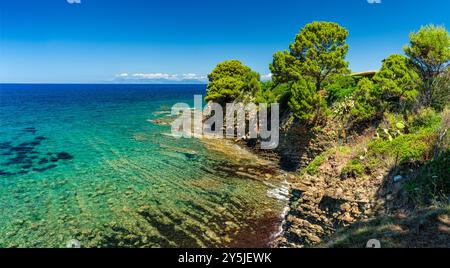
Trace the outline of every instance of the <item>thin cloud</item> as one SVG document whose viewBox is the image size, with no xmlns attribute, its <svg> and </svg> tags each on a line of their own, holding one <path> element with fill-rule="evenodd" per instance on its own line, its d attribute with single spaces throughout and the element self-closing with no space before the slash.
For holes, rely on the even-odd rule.
<svg viewBox="0 0 450 268">
<path fill-rule="evenodd" d="M 270 74 L 265 74 L 261 75 L 261 79 L 262 81 L 266 81 L 271 80 L 272 76 L 272 73 L 268 73 Z"/>
<path fill-rule="evenodd" d="M 116 75 L 116 79 L 126 81 L 140 81 L 145 82 L 154 80 L 172 82 L 194 81 L 203 82 L 208 82 L 208 78 L 206 75 L 193 73 L 174 74 L 164 73 L 129 73 L 125 72 Z M 266 81 L 271 80 L 273 74 L 269 73 L 267 74 L 261 74 L 261 81 Z"/>
<path fill-rule="evenodd" d="M 147 81 L 156 80 L 172 82 L 192 81 L 196 81 L 207 82 L 207 76 L 194 73 L 175 74 L 161 73 L 135 73 L 131 74 L 127 73 L 121 73 L 116 75 L 116 78 L 122 80 L 138 80 Z"/>
</svg>

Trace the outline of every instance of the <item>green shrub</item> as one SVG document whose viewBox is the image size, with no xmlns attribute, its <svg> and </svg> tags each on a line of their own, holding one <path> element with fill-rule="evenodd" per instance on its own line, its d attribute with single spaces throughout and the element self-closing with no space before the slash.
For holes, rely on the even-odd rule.
<svg viewBox="0 0 450 268">
<path fill-rule="evenodd" d="M 325 162 L 326 158 L 324 154 L 322 154 L 318 156 L 305 168 L 306 173 L 307 173 L 310 175 L 317 175 L 319 172 L 319 167 Z"/>
<path fill-rule="evenodd" d="M 364 159 L 365 170 L 369 173 L 379 169 L 382 162 L 381 162 L 380 158 L 376 157 L 375 158 L 373 154 L 372 153 L 371 157 L 366 157 L 365 161 Z"/>
<path fill-rule="evenodd" d="M 365 172 L 365 168 L 363 164 L 360 159 L 356 158 L 352 159 L 342 168 L 341 173 L 341 177 L 344 178 L 352 177 L 355 178 L 362 176 Z"/>
<path fill-rule="evenodd" d="M 421 130 L 425 129 L 430 130 L 430 131 L 435 130 L 439 127 L 441 122 L 441 118 L 440 114 L 436 113 L 433 109 L 427 108 L 428 109 L 423 109 L 417 112 L 417 114 L 413 117 L 412 118 L 410 123 L 411 127 L 410 128 L 410 132 L 418 132 Z"/>
<path fill-rule="evenodd" d="M 332 114 L 333 112 L 335 118 L 337 118 L 341 120 L 346 120 L 354 107 L 355 107 L 355 102 L 352 98 L 348 97 L 345 97 L 345 99 L 341 101 L 334 103 L 333 107 L 332 108 Z"/>
<path fill-rule="evenodd" d="M 279 103 L 282 108 L 286 107 L 290 97 L 291 93 L 291 83 L 276 84 L 270 81 L 266 81 L 261 83 L 261 87 L 260 88 L 255 95 L 255 99 L 257 103 Z"/>
<path fill-rule="evenodd" d="M 427 163 L 423 166 L 420 169 L 417 176 L 413 179 L 407 182 L 405 188 L 408 193 L 416 203 L 420 205 L 429 203 L 442 201 L 443 202 L 448 202 L 450 195 L 450 150 L 446 150 L 437 158 Z"/>
<path fill-rule="evenodd" d="M 432 132 L 422 131 L 417 134 L 408 134 L 402 135 L 397 137 L 391 141 L 383 139 L 378 139 L 372 142 L 369 146 L 369 150 L 373 153 L 379 155 L 386 155 L 397 158 L 399 164 L 408 162 L 413 161 L 420 161 L 426 158 L 427 154 L 429 153 L 432 148 L 432 141 L 429 140 L 436 134 Z"/>
<path fill-rule="evenodd" d="M 426 160 L 433 148 L 437 135 L 438 130 L 441 124 L 441 116 L 431 109 L 423 109 L 414 116 L 412 116 L 408 119 L 408 123 L 405 123 L 409 129 L 409 131 L 406 135 L 403 130 L 397 128 L 400 121 L 403 125 L 403 123 L 398 116 L 392 115 L 388 115 L 386 120 L 390 126 L 387 126 L 390 137 L 383 137 L 383 135 L 379 135 L 379 138 L 373 141 L 369 145 L 370 152 L 380 155 L 387 155 L 396 158 L 398 155 L 399 164 L 411 161 L 419 161 Z"/>
<path fill-rule="evenodd" d="M 287 107 L 288 105 L 289 100 L 291 97 L 291 91 L 292 83 L 282 83 L 284 84 L 279 84 L 273 87 L 272 90 L 276 97 L 277 97 L 277 101 L 279 102 L 281 107 Z"/>
<path fill-rule="evenodd" d="M 329 105 L 330 105 L 335 102 L 343 101 L 346 97 L 348 97 L 352 95 L 356 89 L 356 84 L 357 86 L 356 80 L 354 77 L 350 76 L 343 76 L 342 75 L 335 77 L 330 78 L 333 82 L 326 85 L 325 88 L 327 92 L 327 101 Z"/>
<path fill-rule="evenodd" d="M 393 141 L 394 138 L 399 136 L 405 134 L 406 129 L 407 125 L 406 124 L 403 120 L 401 116 L 397 114 L 388 113 L 386 114 L 385 115 L 385 119 L 383 123 L 378 127 L 377 132 L 377 137 L 380 138 L 390 141 Z"/>
<path fill-rule="evenodd" d="M 427 142 L 429 137 L 427 133 L 420 133 L 422 134 L 417 134 L 403 135 L 396 138 L 391 144 L 390 148 L 392 149 L 392 153 L 398 153 L 398 158 L 401 163 L 403 162 L 421 160 L 425 159 L 427 154 L 430 150 L 432 145 Z"/>
<path fill-rule="evenodd" d="M 277 102 L 277 97 L 272 90 L 273 84 L 271 81 L 267 81 L 265 82 L 261 82 L 261 86 L 255 95 L 255 99 L 257 103 L 268 103 L 268 104 Z"/>
</svg>

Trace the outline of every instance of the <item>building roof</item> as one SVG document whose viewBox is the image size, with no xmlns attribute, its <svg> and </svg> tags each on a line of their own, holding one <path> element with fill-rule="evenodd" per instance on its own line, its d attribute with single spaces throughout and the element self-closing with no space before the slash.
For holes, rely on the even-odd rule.
<svg viewBox="0 0 450 268">
<path fill-rule="evenodd" d="M 379 72 L 376 70 L 371 70 L 369 71 L 360 72 L 356 73 L 352 73 L 351 76 L 359 76 L 368 77 L 372 77 L 377 73 Z"/>
</svg>

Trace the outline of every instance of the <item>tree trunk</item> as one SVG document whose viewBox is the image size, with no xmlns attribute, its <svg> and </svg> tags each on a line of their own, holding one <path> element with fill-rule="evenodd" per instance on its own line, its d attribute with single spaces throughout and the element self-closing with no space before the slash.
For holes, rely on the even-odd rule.
<svg viewBox="0 0 450 268">
<path fill-rule="evenodd" d="M 318 93 L 321 89 L 321 82 L 320 78 L 317 78 L 316 81 L 316 93 Z"/>
</svg>

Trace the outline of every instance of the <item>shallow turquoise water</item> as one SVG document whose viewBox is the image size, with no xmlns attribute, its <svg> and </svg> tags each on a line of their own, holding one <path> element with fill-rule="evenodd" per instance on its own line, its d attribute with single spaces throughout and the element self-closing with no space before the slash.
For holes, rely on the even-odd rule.
<svg viewBox="0 0 450 268">
<path fill-rule="evenodd" d="M 260 246 L 268 239 L 283 205 L 281 201 L 267 197 L 268 186 L 258 181 L 241 178 L 219 168 L 231 164 L 226 157 L 217 152 L 208 151 L 200 141 L 193 139 L 174 139 L 162 134 L 170 131 L 170 127 L 151 124 L 147 120 L 161 117 L 174 103 L 181 102 L 193 103 L 193 94 L 204 94 L 205 86 L 109 85 L 0 85 L 0 247 L 65 247 L 69 240 L 78 239 L 84 247 L 207 247 L 230 246 Z"/>
</svg>

